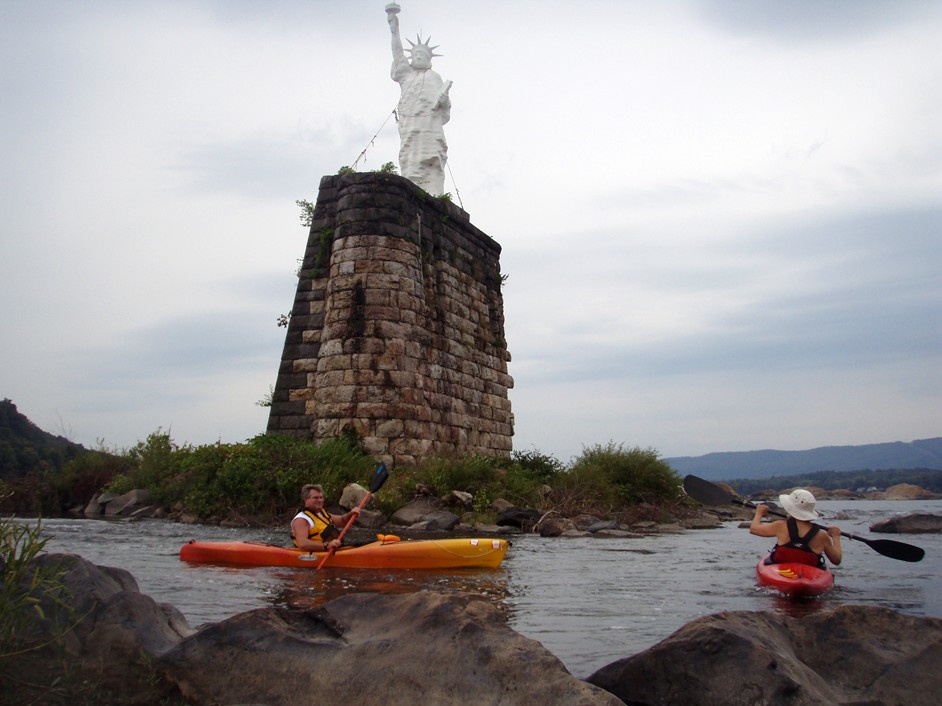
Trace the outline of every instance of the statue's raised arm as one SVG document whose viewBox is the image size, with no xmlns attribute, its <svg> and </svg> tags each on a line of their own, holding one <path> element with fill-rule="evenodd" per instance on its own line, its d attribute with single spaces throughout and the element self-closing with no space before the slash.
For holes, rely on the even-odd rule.
<svg viewBox="0 0 942 706">
<path fill-rule="evenodd" d="M 401 174 L 434 195 L 444 194 L 444 167 L 447 160 L 447 147 L 442 126 L 450 120 L 451 102 L 449 92 L 452 82 L 446 82 L 430 68 L 436 47 L 430 46 L 430 37 L 423 41 L 420 35 L 415 43 L 409 40 L 411 61 L 407 61 L 399 30 L 399 4 L 389 3 L 385 7 L 391 34 L 392 63 L 391 78 L 400 84 L 401 94 L 397 109 L 397 116 L 401 143 L 399 157 Z"/>
<path fill-rule="evenodd" d="M 397 3 L 393 2 L 386 5 L 387 19 L 392 36 L 391 45 L 394 64 L 400 61 L 405 61 L 404 50 L 400 35 L 398 14 L 401 9 Z"/>
</svg>

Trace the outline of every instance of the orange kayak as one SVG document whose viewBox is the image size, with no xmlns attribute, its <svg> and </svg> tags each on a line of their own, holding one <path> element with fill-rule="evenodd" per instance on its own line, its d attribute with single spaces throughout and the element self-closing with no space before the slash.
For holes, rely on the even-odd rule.
<svg viewBox="0 0 942 706">
<path fill-rule="evenodd" d="M 339 548 L 325 565 L 325 568 L 447 569 L 476 567 L 495 568 L 502 563 L 510 543 L 504 539 L 469 538 L 401 541 L 394 537 L 373 542 L 360 546 Z M 253 566 L 279 566 L 315 569 L 327 552 L 314 552 L 268 544 L 236 541 L 224 542 L 212 542 L 191 540 L 180 549 L 180 559 L 187 562 Z"/>
</svg>

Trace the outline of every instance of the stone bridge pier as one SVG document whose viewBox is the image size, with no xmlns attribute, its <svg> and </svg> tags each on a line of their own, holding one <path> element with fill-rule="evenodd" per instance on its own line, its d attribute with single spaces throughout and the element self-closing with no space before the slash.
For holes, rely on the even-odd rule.
<svg viewBox="0 0 942 706">
<path fill-rule="evenodd" d="M 321 181 L 270 411 L 268 432 L 324 440 L 355 431 L 373 455 L 390 464 L 412 465 L 429 456 L 477 454 L 507 458 L 512 450 L 513 418 L 508 393 L 514 383 L 506 368 L 510 359 L 505 336 L 498 243 L 471 224 L 468 214 L 449 201 L 431 196 L 401 176 L 379 173 L 326 176 Z"/>
</svg>

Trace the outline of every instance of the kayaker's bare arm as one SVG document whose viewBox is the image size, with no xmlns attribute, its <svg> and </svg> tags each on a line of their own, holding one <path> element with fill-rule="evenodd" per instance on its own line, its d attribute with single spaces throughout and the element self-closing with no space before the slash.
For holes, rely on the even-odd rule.
<svg viewBox="0 0 942 706">
<path fill-rule="evenodd" d="M 763 523 L 762 520 L 768 513 L 769 508 L 766 505 L 760 504 L 756 506 L 755 513 L 750 526 L 750 533 L 758 536 L 767 537 L 778 537 L 779 533 L 777 525 L 781 523 L 780 521 L 769 523 Z"/>
<path fill-rule="evenodd" d="M 841 530 L 837 527 L 822 528 L 823 531 L 816 534 L 811 543 L 811 549 L 816 553 L 825 555 L 834 565 L 838 565 L 842 562 Z"/>
<path fill-rule="evenodd" d="M 841 533 L 838 527 L 831 526 L 827 529 L 826 542 L 823 550 L 828 559 L 835 565 L 840 565 L 842 560 Z"/>
<path fill-rule="evenodd" d="M 342 515 L 336 516 L 337 515 L 331 517 L 332 522 L 337 528 L 342 529 L 352 517 L 358 517 L 360 513 L 360 507 L 355 507 L 348 512 Z"/>
</svg>

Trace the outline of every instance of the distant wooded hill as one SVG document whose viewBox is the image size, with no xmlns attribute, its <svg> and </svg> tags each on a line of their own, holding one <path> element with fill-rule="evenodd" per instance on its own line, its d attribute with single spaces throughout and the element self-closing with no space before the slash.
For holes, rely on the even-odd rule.
<svg viewBox="0 0 942 706">
<path fill-rule="evenodd" d="M 17 410 L 15 404 L 9 399 L 3 399 L 0 403 L 0 478 L 15 478 L 24 476 L 32 472 L 48 470 L 59 473 L 66 462 L 85 451 L 84 447 L 60 436 L 56 436 L 42 430 Z"/>
<path fill-rule="evenodd" d="M 942 471 L 942 436 L 910 442 L 894 442 L 854 446 L 832 446 L 800 451 L 760 450 L 756 451 L 711 453 L 703 456 L 668 458 L 664 460 L 681 475 L 693 474 L 711 481 L 728 481 L 740 479 L 766 479 L 790 477 L 825 471 L 839 472 L 914 469 Z"/>
</svg>

